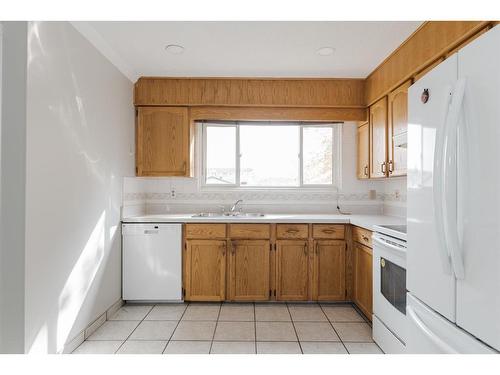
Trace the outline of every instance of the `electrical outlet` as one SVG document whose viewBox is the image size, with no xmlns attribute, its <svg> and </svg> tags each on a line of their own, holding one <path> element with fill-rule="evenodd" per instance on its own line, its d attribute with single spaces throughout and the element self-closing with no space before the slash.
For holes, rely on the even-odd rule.
<svg viewBox="0 0 500 375">
<path fill-rule="evenodd" d="M 175 198 L 176 197 L 176 193 L 175 189 L 171 189 L 170 196 L 171 194 L 171 198 Z"/>
<path fill-rule="evenodd" d="M 372 189 L 373 190 L 369 190 L 368 195 L 370 200 L 375 200 L 376 198 L 376 190 Z"/>
<path fill-rule="evenodd" d="M 399 199 L 401 195 L 399 190 L 395 190 L 394 195 L 395 193 L 395 198 L 398 199 Z"/>
</svg>

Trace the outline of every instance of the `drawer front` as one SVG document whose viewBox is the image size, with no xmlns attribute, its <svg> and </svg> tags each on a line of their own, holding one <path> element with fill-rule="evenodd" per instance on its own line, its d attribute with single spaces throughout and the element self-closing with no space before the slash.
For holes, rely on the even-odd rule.
<svg viewBox="0 0 500 375">
<path fill-rule="evenodd" d="M 222 238 L 226 238 L 226 224 L 185 224 L 185 235 L 187 239 L 201 239 Z"/>
<path fill-rule="evenodd" d="M 239 238 L 246 239 L 266 239 L 270 238 L 270 224 L 229 224 L 229 237 L 233 239 Z"/>
<path fill-rule="evenodd" d="M 371 235 L 372 237 L 372 232 L 366 229 L 354 226 L 352 230 L 353 240 L 354 241 L 369 247 L 372 248 L 372 240 Z"/>
<path fill-rule="evenodd" d="M 344 225 L 332 224 L 313 224 L 313 238 L 338 239 L 344 239 L 345 235 L 344 232 L 345 230 Z"/>
<path fill-rule="evenodd" d="M 277 238 L 280 239 L 303 239 L 308 238 L 308 224 L 277 224 L 276 230 Z"/>
</svg>

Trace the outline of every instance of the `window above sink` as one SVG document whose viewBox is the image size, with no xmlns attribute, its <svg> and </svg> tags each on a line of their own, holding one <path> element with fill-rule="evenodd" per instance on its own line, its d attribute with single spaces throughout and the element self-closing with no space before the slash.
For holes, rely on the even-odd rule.
<svg viewBox="0 0 500 375">
<path fill-rule="evenodd" d="M 201 187 L 213 189 L 240 189 L 244 190 L 273 188 L 278 189 L 327 189 L 339 186 L 341 170 L 341 123 L 273 122 L 262 121 L 242 122 L 212 121 L 202 123 L 202 176 Z"/>
</svg>

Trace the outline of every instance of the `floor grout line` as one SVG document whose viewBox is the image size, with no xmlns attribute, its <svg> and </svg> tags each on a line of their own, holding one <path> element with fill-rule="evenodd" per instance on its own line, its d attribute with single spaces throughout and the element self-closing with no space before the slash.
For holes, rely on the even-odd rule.
<svg viewBox="0 0 500 375">
<path fill-rule="evenodd" d="M 298 342 L 301 353 L 302 354 L 304 354 L 303 351 L 301 343 L 299 338 L 297 332 L 294 321 L 293 320 L 290 310 L 288 302 L 287 301 L 286 305 L 288 312 L 289 313 L 293 328 L 296 335 L 297 341 Z"/>
<path fill-rule="evenodd" d="M 177 322 L 176 326 L 172 332 L 172 333 L 167 341 L 167 342 L 162 352 L 163 355 L 168 345 L 172 340 L 171 340 L 182 319 L 185 314 L 187 310 L 190 305 L 190 303 L 188 303 L 185 307 L 185 308 L 178 321 Z"/>
<path fill-rule="evenodd" d="M 212 350 L 213 344 L 215 337 L 215 336 L 217 329 L 218 323 L 219 321 L 222 308 L 222 303 L 219 305 L 219 309 L 217 318 L 214 331 L 212 337 L 212 339 L 210 344 L 209 353 L 207 354 L 212 354 Z"/>
<path fill-rule="evenodd" d="M 253 304 L 254 322 L 254 332 L 255 342 L 254 346 L 255 350 L 255 354 L 257 354 L 257 340 L 256 323 L 257 323 L 256 316 L 256 310 L 255 301 Z"/>
<path fill-rule="evenodd" d="M 332 321 L 330 320 L 324 311 L 322 306 L 320 304 L 320 307 L 323 312 L 327 318 L 329 323 L 334 331 L 338 337 L 343 346 L 347 353 L 347 354 L 351 354 L 350 353 L 343 341 L 340 335 L 335 328 Z"/>
<path fill-rule="evenodd" d="M 118 352 L 125 343 L 136 330 L 146 317 L 151 311 L 155 305 L 152 305 L 148 311 L 144 316 L 143 318 L 136 326 L 123 342 L 114 353 L 115 354 L 119 353 Z M 120 309 L 124 307 L 125 305 L 120 308 Z M 119 309 L 117 312 L 118 313 Z"/>
</svg>

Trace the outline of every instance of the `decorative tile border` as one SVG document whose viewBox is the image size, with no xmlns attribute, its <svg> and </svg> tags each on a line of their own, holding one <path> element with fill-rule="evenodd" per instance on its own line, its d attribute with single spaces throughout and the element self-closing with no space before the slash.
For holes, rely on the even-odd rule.
<svg viewBox="0 0 500 375">
<path fill-rule="evenodd" d="M 170 193 L 164 193 L 156 192 L 154 193 L 128 193 L 124 194 L 124 201 L 128 202 L 133 201 L 145 201 L 166 202 L 179 203 L 190 202 L 194 203 L 219 201 L 218 202 L 234 201 L 238 199 L 242 199 L 247 202 L 257 202 L 261 203 L 268 202 L 287 202 L 291 203 L 296 202 L 329 202 L 336 201 L 337 197 L 337 193 L 311 192 L 312 193 L 278 192 L 209 192 L 189 193 L 177 192 L 173 198 Z M 339 193 L 339 200 L 343 202 L 366 201 L 372 201 L 377 200 L 381 201 L 406 202 L 406 194 L 398 194 L 394 193 L 381 193 L 377 194 L 376 199 L 371 199 L 368 193 Z"/>
</svg>

